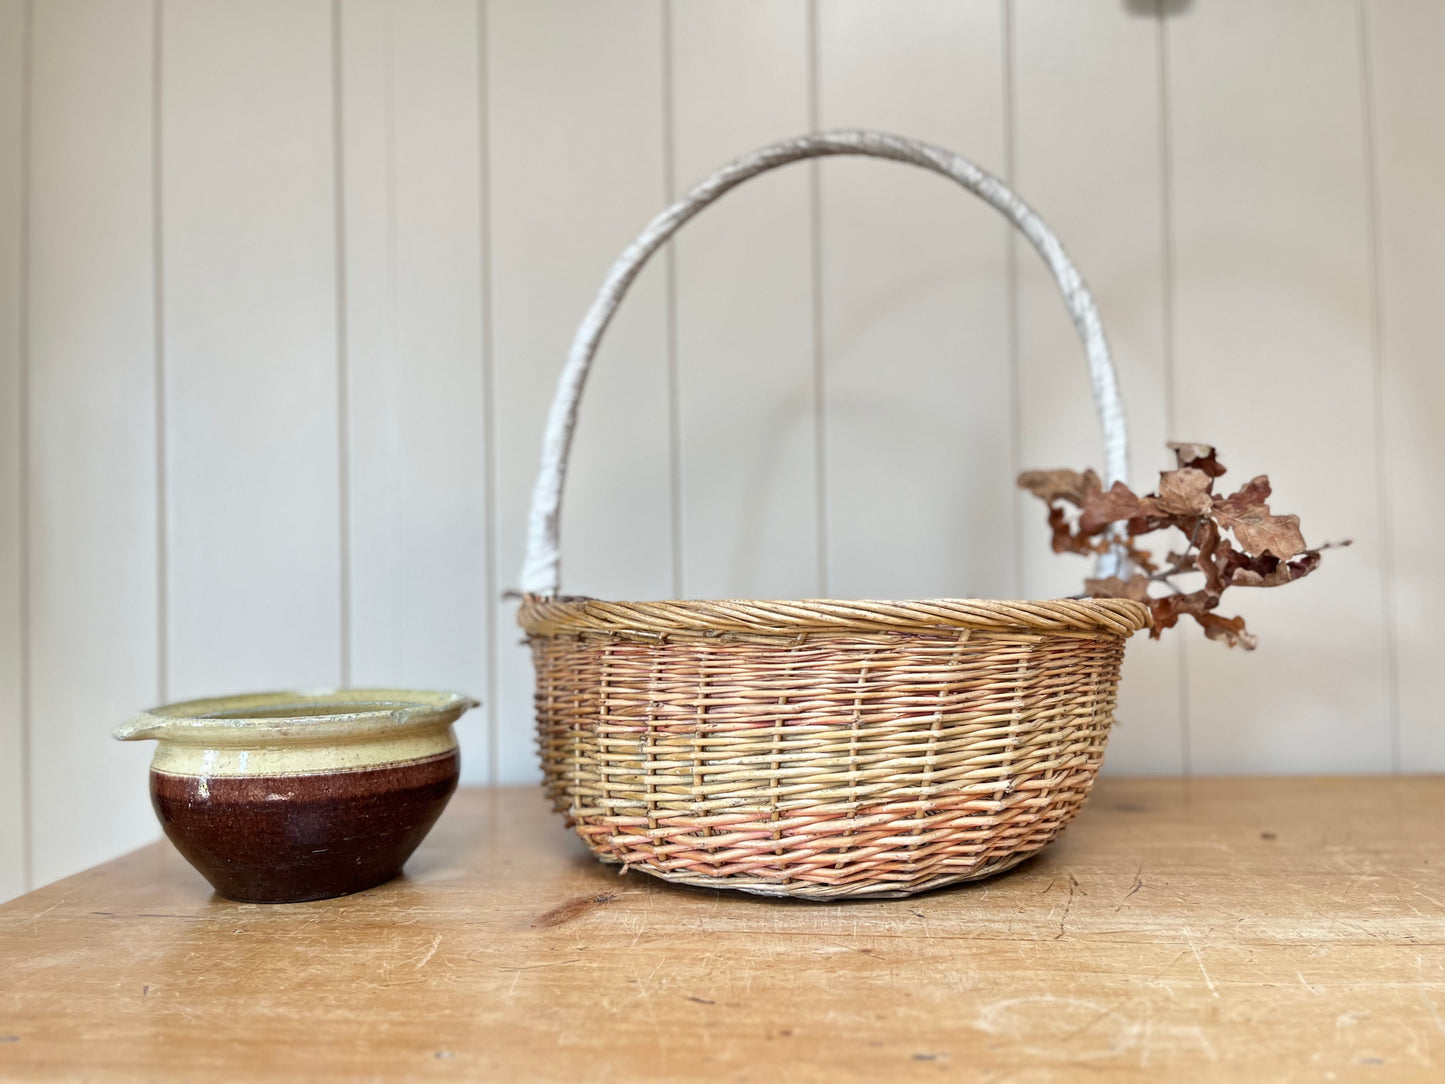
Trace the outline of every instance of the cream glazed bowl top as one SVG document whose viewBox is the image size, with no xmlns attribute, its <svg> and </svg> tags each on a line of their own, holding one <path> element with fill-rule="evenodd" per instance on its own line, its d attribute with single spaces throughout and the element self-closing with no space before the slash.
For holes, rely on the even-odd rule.
<svg viewBox="0 0 1445 1084">
<path fill-rule="evenodd" d="M 316 689 L 272 692 L 194 700 L 158 707 L 133 715 L 112 731 L 116 740 L 156 740 L 158 744 L 151 768 L 162 772 L 216 776 L 289 775 L 364 769 L 440 755 L 458 747 L 450 725 L 478 702 L 460 693 L 390 689 Z"/>
</svg>

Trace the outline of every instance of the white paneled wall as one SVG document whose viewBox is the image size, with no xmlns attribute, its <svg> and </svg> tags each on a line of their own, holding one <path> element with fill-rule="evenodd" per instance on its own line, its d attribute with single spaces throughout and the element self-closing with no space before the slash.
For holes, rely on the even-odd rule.
<svg viewBox="0 0 1445 1084">
<path fill-rule="evenodd" d="M 1366 129 L 1361 14 L 1354 0 L 1316 0 L 1307 4 L 1205 3 L 1191 17 L 1167 25 L 1173 304 L 1173 414 L 1179 432 L 1203 434 L 1232 452 L 1226 460 L 1246 478 L 1267 470 L 1282 504 L 1298 510 L 1313 539 L 1352 537 L 1355 550 L 1328 556 L 1322 580 L 1296 592 L 1261 592 L 1248 611 L 1261 631 L 1289 629 L 1252 655 L 1205 652 L 1203 639 L 1187 643 L 1190 765 L 1202 772 L 1222 772 L 1243 764 L 1314 771 L 1386 771 L 1392 767 L 1393 729 L 1389 706 L 1383 532 L 1377 488 L 1379 362 L 1373 336 L 1371 164 Z M 1240 711 L 1240 690 L 1248 690 L 1249 705 Z"/>
<path fill-rule="evenodd" d="M 343 680 L 349 683 L 487 691 L 493 635 L 493 570 L 490 560 L 490 372 L 484 361 L 482 184 L 479 11 L 471 0 L 429 0 L 399 8 L 385 0 L 348 1 L 338 27 L 342 162 L 342 381 L 344 444 L 342 494 L 348 610 L 342 621 Z M 473 713 L 458 724 L 472 778 L 485 779 L 490 771 L 489 713 Z"/>
<path fill-rule="evenodd" d="M 146 0 L 98 4 L 57 0 L 33 6 L 30 12 L 24 286 L 25 461 L 23 529 L 26 533 L 25 715 L 28 751 L 30 874 L 38 884 L 113 855 L 156 830 L 143 787 L 145 752 L 107 744 L 104 723 L 126 705 L 157 696 L 162 687 L 159 496 L 155 230 L 153 186 L 153 19 Z"/>
<path fill-rule="evenodd" d="M 214 690 L 331 683 L 342 680 L 343 541 L 340 437 L 343 423 L 337 152 L 333 9 L 323 0 L 188 0 L 163 4 L 159 42 L 160 334 L 156 346 L 163 359 L 167 695 L 186 699 Z"/>
<path fill-rule="evenodd" d="M 821 355 L 815 351 L 813 168 L 802 166 L 764 177 L 736 191 L 684 230 L 675 246 L 675 343 L 679 408 L 680 572 L 687 592 L 697 597 L 782 597 L 823 594 L 819 402 Z M 812 127 L 810 7 L 802 0 L 755 0 L 735 5 L 689 0 L 672 5 L 670 42 L 672 174 L 684 184 L 753 148 Z"/>
<path fill-rule="evenodd" d="M 1386 586 L 1387 691 L 1397 724 L 1396 762 L 1408 768 L 1440 769 L 1445 763 L 1445 726 L 1440 722 L 1443 695 L 1441 615 L 1445 613 L 1445 578 L 1438 559 L 1445 489 L 1445 238 L 1445 111 L 1445 67 L 1439 62 L 1445 38 L 1445 6 L 1431 0 L 1373 0 L 1362 41 L 1369 144 L 1373 159 L 1373 285 L 1378 303 L 1377 350 L 1384 398 L 1376 422 L 1380 443 L 1375 464 L 1383 550 L 1377 567 Z"/>
<path fill-rule="evenodd" d="M 1239 481 L 1266 470 L 1312 540 L 1355 538 L 1306 584 L 1239 601 L 1263 645 L 1253 656 L 1205 642 L 1191 630 L 1131 644 L 1107 771 L 1138 773 L 1445 770 L 1437 622 L 1445 591 L 1434 565 L 1445 487 L 1445 74 L 1445 11 L 1436 0 L 745 0 L 422 0 L 0 0 L 0 579 L 0 899 L 153 837 L 143 780 L 147 750 L 108 741 L 114 721 L 157 699 L 301 684 L 392 683 L 464 689 L 487 701 L 461 725 L 468 781 L 531 779 L 530 666 L 502 591 L 515 582 L 542 420 L 569 337 L 609 262 L 667 198 L 737 152 L 811 127 L 878 126 L 952 146 L 1006 177 L 1055 225 L 1092 284 L 1115 348 L 1134 439 L 1134 480 L 1148 487 L 1170 437 L 1217 441 Z M 1011 488 L 1017 469 L 1099 462 L 1082 352 L 1046 273 L 992 212 L 941 180 L 888 163 L 828 160 L 750 183 L 697 222 L 641 276 L 603 349 L 576 441 L 564 535 L 565 588 L 611 596 L 1049 596 L 1076 591 L 1084 565 L 1048 553 L 1040 509 Z"/>
<path fill-rule="evenodd" d="M 997 214 L 957 187 L 927 173 L 883 162 L 829 161 L 821 166 L 819 213 L 826 478 L 828 597 L 1015 596 L 1018 548 L 1011 516 L 1016 462 L 1012 453 L 1009 336 L 1008 227 Z M 961 150 L 995 173 L 1007 172 L 1004 5 L 933 0 L 894 6 L 865 0 L 832 0 L 817 6 L 818 123 L 824 127 L 862 126 L 896 131 Z"/>
</svg>

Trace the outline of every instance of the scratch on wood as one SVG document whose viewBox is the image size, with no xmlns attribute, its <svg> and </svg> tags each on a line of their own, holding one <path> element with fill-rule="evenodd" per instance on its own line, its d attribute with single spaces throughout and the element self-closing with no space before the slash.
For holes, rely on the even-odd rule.
<svg viewBox="0 0 1445 1084">
<path fill-rule="evenodd" d="M 1070 912 L 1079 883 L 1071 872 L 1068 876 L 1069 883 L 1068 890 L 1068 896 L 1066 900 L 1063 913 L 1060 919 L 1059 931 L 1054 940 L 1062 939 L 1065 935 L 1065 925 Z"/>
<path fill-rule="evenodd" d="M 1126 894 L 1126 899 L 1132 896 L 1145 886 L 1141 879 L 1143 861 L 1141 861 L 1136 871 L 1134 878 L 1133 885 Z"/>
<path fill-rule="evenodd" d="M 579 897 L 565 902 L 545 912 L 536 918 L 531 925 L 538 928 L 547 928 L 559 926 L 575 920 L 595 909 L 617 898 L 617 892 L 605 892 L 593 896 Z"/>
<path fill-rule="evenodd" d="M 56 903 L 42 911 L 34 915 L 31 920 L 33 929 L 38 927 L 39 920 L 63 905 L 67 900 L 61 899 Z"/>
<path fill-rule="evenodd" d="M 1184 932 L 1187 946 L 1194 956 L 1211 993 L 1216 999 L 1220 996 L 1215 985 L 1204 964 L 1201 956 L 1187 928 Z"/>
<path fill-rule="evenodd" d="M 1419 996 L 1429 1012 L 1437 1028 L 1441 1033 L 1445 1035 L 1445 1025 L 1431 1000 L 1427 997 L 1424 987 L 1423 957 L 1417 953 L 1416 959 L 1417 963 L 1417 973 L 1422 984 L 1417 988 Z"/>
<path fill-rule="evenodd" d="M 529 965 L 507 966 L 497 967 L 498 971 L 506 973 L 517 973 L 559 966 L 567 966 L 578 963 L 577 959 L 547 962 Z"/>
<path fill-rule="evenodd" d="M 1419 997 L 1426 1007 L 1434 1021 L 1435 1025 L 1442 1035 L 1445 1035 L 1445 1022 L 1443 1022 L 1434 1005 L 1427 996 L 1423 989 L 1418 989 Z"/>
<path fill-rule="evenodd" d="M 430 947 L 414 967 L 414 970 L 420 970 L 435 954 L 443 937 L 439 933 L 434 939 Z"/>
<path fill-rule="evenodd" d="M 1132 885 L 1120 902 L 1114 909 L 1114 913 L 1118 913 L 1122 909 L 1124 902 L 1138 892 L 1142 887 L 1146 887 L 1141 878 L 1143 861 L 1141 860 L 1136 870 Z"/>
</svg>

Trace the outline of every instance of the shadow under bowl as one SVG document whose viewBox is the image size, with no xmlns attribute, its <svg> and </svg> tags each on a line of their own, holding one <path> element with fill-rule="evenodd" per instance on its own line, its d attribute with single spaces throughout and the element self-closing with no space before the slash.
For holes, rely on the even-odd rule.
<svg viewBox="0 0 1445 1084">
<path fill-rule="evenodd" d="M 158 744 L 149 775 L 152 804 L 168 838 L 221 895 L 240 902 L 275 903 L 324 899 L 364 890 L 394 878 L 437 820 L 458 784 L 459 754 L 451 724 L 476 702 L 460 694 L 389 690 L 328 690 L 257 694 L 168 705 L 133 717 L 114 732 L 118 740 L 156 739 Z"/>
</svg>

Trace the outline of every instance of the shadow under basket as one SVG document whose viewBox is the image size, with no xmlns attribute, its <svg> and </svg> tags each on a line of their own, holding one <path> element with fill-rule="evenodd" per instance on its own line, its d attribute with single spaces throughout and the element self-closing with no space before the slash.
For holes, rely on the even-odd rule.
<svg viewBox="0 0 1445 1084">
<path fill-rule="evenodd" d="M 1002 182 L 949 150 L 882 133 L 843 131 L 812 134 L 766 146 L 719 169 L 658 215 L 616 261 L 576 333 L 551 407 L 531 512 L 519 618 L 534 652 L 539 745 L 547 794 L 600 859 L 690 885 L 805 898 L 895 897 L 996 874 L 1038 852 L 1076 815 L 1097 776 L 1112 718 L 1125 638 L 1149 623 L 1148 609 L 1129 600 L 848 602 L 840 601 L 611 602 L 559 596 L 559 524 L 565 468 L 583 385 L 604 330 L 643 264 L 687 221 L 731 188 L 774 168 L 810 158 L 859 154 L 917 166 L 951 179 L 1001 212 L 1033 245 L 1054 275 L 1084 346 L 1104 435 L 1106 488 L 1127 477 L 1126 433 L 1114 369 L 1092 297 L 1055 236 Z M 1095 576 L 1127 575 L 1127 556 L 1117 541 L 1099 555 Z"/>
<path fill-rule="evenodd" d="M 754 602 L 621 603 L 528 597 L 519 612 L 534 653 L 539 744 L 547 795 L 599 858 L 690 885 L 802 897 L 901 896 L 1003 871 L 1040 850 L 1075 816 L 1096 778 L 1110 727 L 1125 638 L 1148 621 L 1142 605 L 1116 600 L 1003 603 L 944 600 L 918 603 Z"/>
</svg>

